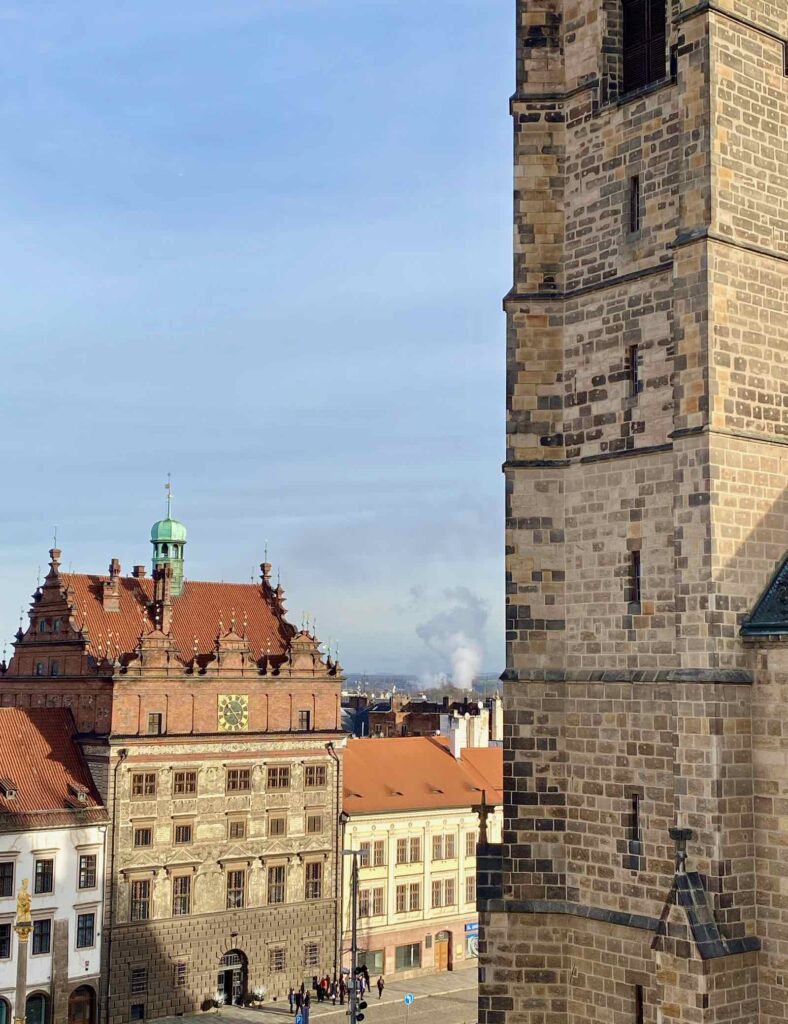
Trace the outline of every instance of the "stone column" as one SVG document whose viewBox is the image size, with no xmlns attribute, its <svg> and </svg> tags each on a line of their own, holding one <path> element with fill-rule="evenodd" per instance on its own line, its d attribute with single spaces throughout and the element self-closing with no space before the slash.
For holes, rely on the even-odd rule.
<svg viewBox="0 0 788 1024">
<path fill-rule="evenodd" d="M 18 939 L 17 962 L 17 971 L 14 1024 L 26 1024 L 26 999 L 28 952 L 28 943 L 32 929 L 32 923 L 25 921 L 18 921 L 14 928 Z"/>
</svg>

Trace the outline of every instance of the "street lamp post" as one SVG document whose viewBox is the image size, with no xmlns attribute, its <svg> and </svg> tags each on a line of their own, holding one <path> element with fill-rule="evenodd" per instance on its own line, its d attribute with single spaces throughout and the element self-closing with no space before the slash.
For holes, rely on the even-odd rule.
<svg viewBox="0 0 788 1024">
<path fill-rule="evenodd" d="M 351 1024 L 361 1024 L 366 1017 L 361 1011 L 366 1008 L 366 1002 L 358 999 L 357 980 L 358 958 L 357 924 L 358 912 L 358 866 L 359 850 L 342 850 L 343 856 L 352 856 L 351 885 L 351 971 L 348 983 L 348 1014 Z"/>
</svg>

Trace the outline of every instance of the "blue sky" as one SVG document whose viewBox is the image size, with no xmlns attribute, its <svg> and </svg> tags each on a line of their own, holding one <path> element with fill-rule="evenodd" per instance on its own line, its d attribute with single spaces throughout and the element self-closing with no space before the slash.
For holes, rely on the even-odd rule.
<svg viewBox="0 0 788 1024">
<path fill-rule="evenodd" d="M 480 648 L 483 668 L 498 672 L 503 660 L 503 580 L 504 324 L 499 302 L 510 281 L 510 126 L 507 107 L 513 76 L 513 5 L 507 0 L 133 0 L 28 0 L 22 5 L 0 3 L 0 120 L 4 141 L 0 170 L 3 389 L 0 410 L 3 498 L 0 504 L 0 626 L 9 640 L 45 563 L 55 523 L 66 568 L 103 573 L 112 556 L 125 566 L 149 560 L 148 530 L 163 511 L 166 472 L 173 473 L 174 514 L 188 525 L 187 578 L 249 579 L 267 541 L 295 622 L 309 610 L 323 639 L 339 639 L 341 660 L 349 671 L 436 672 L 450 669 L 453 622 Z"/>
</svg>

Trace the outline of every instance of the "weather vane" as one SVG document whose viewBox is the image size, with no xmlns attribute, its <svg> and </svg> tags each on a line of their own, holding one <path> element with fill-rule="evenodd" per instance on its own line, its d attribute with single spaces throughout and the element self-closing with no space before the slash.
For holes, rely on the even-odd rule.
<svg viewBox="0 0 788 1024">
<path fill-rule="evenodd" d="M 165 485 L 165 489 L 167 493 L 167 519 L 171 518 L 172 489 L 171 479 L 171 475 L 168 471 L 167 476 L 167 482 Z"/>
</svg>

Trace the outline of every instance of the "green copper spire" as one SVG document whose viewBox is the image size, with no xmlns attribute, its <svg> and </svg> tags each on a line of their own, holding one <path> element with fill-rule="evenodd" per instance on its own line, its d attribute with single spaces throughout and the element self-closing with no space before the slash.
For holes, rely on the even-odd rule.
<svg viewBox="0 0 788 1024">
<path fill-rule="evenodd" d="M 172 490 L 168 474 L 167 493 L 167 517 L 155 523 L 151 530 L 151 542 L 153 546 L 153 571 L 162 566 L 169 564 L 172 568 L 172 585 L 171 592 L 173 596 L 177 596 L 182 592 L 184 573 L 184 549 L 187 539 L 186 526 L 171 517 L 172 499 Z"/>
</svg>

